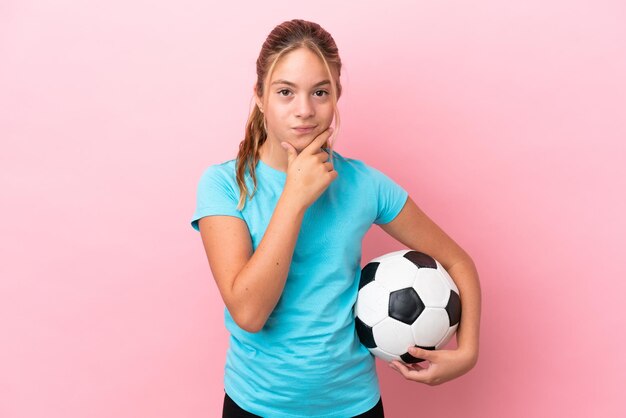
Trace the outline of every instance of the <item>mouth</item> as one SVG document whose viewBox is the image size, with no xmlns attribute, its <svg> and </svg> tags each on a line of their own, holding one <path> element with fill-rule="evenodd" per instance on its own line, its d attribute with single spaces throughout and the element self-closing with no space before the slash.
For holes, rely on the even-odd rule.
<svg viewBox="0 0 626 418">
<path fill-rule="evenodd" d="M 312 132 L 315 128 L 317 126 L 311 125 L 302 125 L 304 126 L 296 127 L 292 128 L 294 131 L 300 134 L 304 134 Z"/>
</svg>

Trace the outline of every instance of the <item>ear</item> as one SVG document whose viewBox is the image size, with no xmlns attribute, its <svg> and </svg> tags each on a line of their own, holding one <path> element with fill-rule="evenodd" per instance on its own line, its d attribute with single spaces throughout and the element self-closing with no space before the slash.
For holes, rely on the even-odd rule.
<svg viewBox="0 0 626 418">
<path fill-rule="evenodd" d="M 257 94 L 257 90 L 256 83 L 253 88 L 255 103 L 256 101 L 257 108 L 258 106 L 260 110 L 261 109 L 263 108 L 262 101 Z"/>
</svg>

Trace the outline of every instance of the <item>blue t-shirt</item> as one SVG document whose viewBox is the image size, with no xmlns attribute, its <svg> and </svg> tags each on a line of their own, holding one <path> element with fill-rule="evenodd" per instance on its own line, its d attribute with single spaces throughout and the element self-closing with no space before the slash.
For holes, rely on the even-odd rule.
<svg viewBox="0 0 626 418">
<path fill-rule="evenodd" d="M 373 224 L 385 224 L 394 219 L 401 210 L 408 197 L 407 191 L 381 172 L 359 160 L 347 158 L 333 150 L 333 166 L 339 175 L 305 212 L 283 293 L 263 328 L 258 333 L 250 333 L 240 328 L 225 308 L 225 325 L 231 335 L 225 364 L 224 390 L 243 409 L 263 417 L 329 417 L 347 417 L 357 415 L 371 409 L 381 396 L 373 355 L 360 342 L 355 330 L 353 309 L 357 296 L 361 267 L 361 246 L 363 237 Z M 259 161 L 256 167 L 257 191 L 252 199 L 248 199 L 241 212 L 236 209 L 239 198 L 239 188 L 236 182 L 235 159 L 210 166 L 202 173 L 197 190 L 197 205 L 190 225 L 199 232 L 197 219 L 212 215 L 228 215 L 243 219 L 248 226 L 254 251 L 258 247 L 284 187 L 287 174 Z M 246 171 L 246 180 L 250 193 L 253 189 L 252 179 Z"/>
</svg>

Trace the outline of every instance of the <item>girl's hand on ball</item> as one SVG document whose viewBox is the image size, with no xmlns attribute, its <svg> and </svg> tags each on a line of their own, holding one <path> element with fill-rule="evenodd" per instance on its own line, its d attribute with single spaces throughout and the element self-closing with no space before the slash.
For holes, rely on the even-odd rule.
<svg viewBox="0 0 626 418">
<path fill-rule="evenodd" d="M 322 132 L 306 147 L 298 154 L 295 148 L 289 142 L 282 142 L 281 146 L 287 151 L 288 159 L 287 177 L 284 192 L 291 194 L 294 199 L 305 209 L 311 205 L 339 175 L 335 170 L 332 163 L 328 161 L 329 154 L 321 149 L 327 139 L 331 136 L 333 129 L 329 127 Z"/>
<path fill-rule="evenodd" d="M 416 347 L 410 347 L 407 352 L 414 357 L 419 358 L 429 363 L 428 367 L 422 367 L 418 363 L 406 364 L 395 360 L 389 363 L 389 366 L 403 375 L 406 379 L 426 384 L 430 386 L 438 385 L 458 377 L 466 373 L 474 367 L 477 357 L 470 352 L 458 349 L 452 350 L 427 350 Z"/>
</svg>

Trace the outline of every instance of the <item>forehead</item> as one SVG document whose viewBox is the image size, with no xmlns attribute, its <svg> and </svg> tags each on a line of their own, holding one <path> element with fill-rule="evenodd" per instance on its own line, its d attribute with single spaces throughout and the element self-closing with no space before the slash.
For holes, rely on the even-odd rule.
<svg viewBox="0 0 626 418">
<path fill-rule="evenodd" d="M 271 76 L 270 85 L 282 80 L 290 82 L 299 86 L 303 86 L 312 85 L 320 81 L 328 78 L 327 71 L 321 58 L 307 48 L 299 48 L 281 57 L 275 66 Z"/>
</svg>

